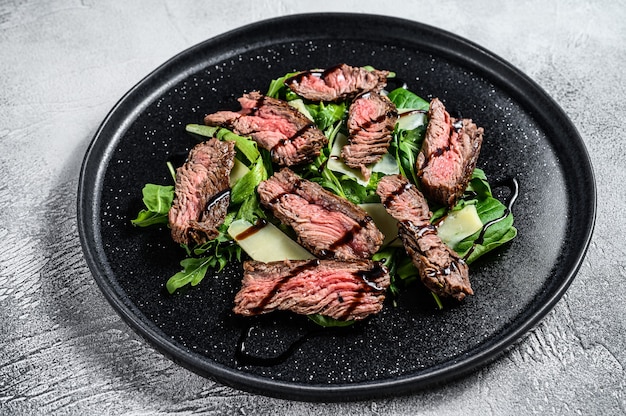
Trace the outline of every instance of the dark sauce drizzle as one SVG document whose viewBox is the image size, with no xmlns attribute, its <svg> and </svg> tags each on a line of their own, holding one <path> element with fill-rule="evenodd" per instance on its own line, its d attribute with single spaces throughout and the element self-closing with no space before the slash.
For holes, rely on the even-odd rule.
<svg viewBox="0 0 626 416">
<path fill-rule="evenodd" d="M 231 190 L 228 188 L 225 189 L 218 192 L 210 198 L 207 202 L 205 210 L 206 212 L 210 212 L 214 207 L 216 205 L 221 201 L 226 198 L 229 198 Z"/>
<path fill-rule="evenodd" d="M 484 241 L 484 239 L 487 229 L 493 225 L 505 219 L 512 211 L 513 206 L 519 195 L 519 182 L 515 177 L 494 185 L 493 187 L 504 186 L 510 189 L 510 193 L 507 199 L 506 208 L 501 216 L 490 221 L 484 224 L 478 237 L 474 242 L 470 249 L 463 258 L 464 262 L 468 259 L 475 249 L 477 245 L 481 245 Z"/>
<path fill-rule="evenodd" d="M 458 133 L 462 130 L 463 126 L 463 120 L 461 119 L 459 119 L 452 123 L 452 126 L 457 133 Z"/>
<path fill-rule="evenodd" d="M 367 286 L 373 290 L 380 291 L 384 291 L 384 288 L 377 285 L 374 281 L 382 276 L 387 272 L 386 268 L 377 262 L 371 270 L 365 270 L 357 272 L 357 276 L 359 276 Z"/>
<path fill-rule="evenodd" d="M 310 331 L 293 341 L 285 351 L 275 356 L 269 357 L 265 357 L 254 355 L 247 350 L 246 343 L 250 338 L 254 327 L 251 325 L 242 331 L 242 332 L 238 340 L 235 355 L 236 360 L 242 365 L 264 366 L 265 367 L 275 366 L 284 362 L 290 357 L 308 340 L 321 332 L 320 330 L 314 331 Z"/>
<path fill-rule="evenodd" d="M 268 223 L 266 219 L 258 218 L 254 225 L 248 228 L 235 236 L 235 240 L 239 241 L 247 238 L 255 234 L 265 227 Z"/>
<path fill-rule="evenodd" d="M 402 118 L 410 115 L 419 114 L 425 114 L 429 111 L 426 110 L 414 109 L 412 110 L 407 111 L 400 113 L 398 113 L 398 117 Z"/>
</svg>

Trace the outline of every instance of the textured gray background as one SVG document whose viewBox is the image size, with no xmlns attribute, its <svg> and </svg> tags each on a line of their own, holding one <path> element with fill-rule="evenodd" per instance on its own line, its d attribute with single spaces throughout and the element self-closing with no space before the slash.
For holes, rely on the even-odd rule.
<svg viewBox="0 0 626 416">
<path fill-rule="evenodd" d="M 623 75 L 626 62 L 626 3 L 598 1 L 520 1 L 503 4 L 499 1 L 322 1 L 178 1 L 101 2 L 96 0 L 41 2 L 17 0 L 0 2 L 0 342 L 0 414 L 36 415 L 59 414 L 243 414 L 326 415 L 345 414 L 503 415 L 531 414 L 626 414 L 626 301 L 625 202 L 624 187 L 626 183 L 624 125 L 626 118 L 626 83 Z M 100 293 L 83 259 L 77 233 L 75 200 L 80 161 L 100 122 L 122 94 L 162 62 L 191 45 L 244 24 L 279 15 L 318 11 L 349 11 L 395 15 L 438 26 L 476 42 L 513 63 L 544 87 L 570 116 L 584 138 L 594 164 L 598 188 L 598 215 L 594 237 L 584 264 L 567 294 L 537 327 L 495 363 L 457 382 L 406 397 L 344 404 L 315 404 L 285 401 L 243 393 L 202 378 L 179 367 L 156 352 L 123 323 Z"/>
</svg>

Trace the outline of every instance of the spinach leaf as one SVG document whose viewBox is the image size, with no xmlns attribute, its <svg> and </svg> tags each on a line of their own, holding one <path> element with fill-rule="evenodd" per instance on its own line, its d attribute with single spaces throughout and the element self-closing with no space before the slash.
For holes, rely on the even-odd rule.
<svg viewBox="0 0 626 416">
<path fill-rule="evenodd" d="M 404 110 L 416 110 L 427 111 L 429 108 L 429 102 L 420 97 L 414 93 L 406 89 L 402 88 L 397 88 L 389 93 L 387 97 L 395 104 L 397 109 Z"/>
<path fill-rule="evenodd" d="M 174 187 L 152 184 L 147 184 L 142 188 L 143 201 L 145 208 L 140 211 L 136 219 L 130 220 L 134 226 L 145 227 L 157 224 L 168 224 L 168 213 L 174 197 Z"/>
</svg>

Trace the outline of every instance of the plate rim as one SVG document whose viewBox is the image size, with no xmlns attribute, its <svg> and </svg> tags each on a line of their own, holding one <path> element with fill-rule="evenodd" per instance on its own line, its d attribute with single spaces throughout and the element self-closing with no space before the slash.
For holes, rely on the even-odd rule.
<svg viewBox="0 0 626 416">
<path fill-rule="evenodd" d="M 303 13 L 276 17 L 241 26 L 193 45 L 176 54 L 158 66 L 126 92 L 109 111 L 90 142 L 81 165 L 77 196 L 77 210 L 78 230 L 83 254 L 96 283 L 117 314 L 137 333 L 164 355 L 176 363 L 203 376 L 238 389 L 279 398 L 309 401 L 342 401 L 394 396 L 437 385 L 455 378 L 465 376 L 497 359 L 543 319 L 562 297 L 578 272 L 590 243 L 595 224 L 597 200 L 596 182 L 590 157 L 582 138 L 567 115 L 551 96 L 531 78 L 505 60 L 473 42 L 443 29 L 405 18 L 361 13 Z M 269 26 L 294 24 L 302 19 L 357 19 L 391 23 L 402 26 L 403 30 L 422 30 L 448 43 L 446 47 L 433 45 L 430 51 L 453 59 L 471 63 L 473 70 L 479 69 L 488 80 L 502 87 L 517 99 L 524 96 L 524 107 L 529 107 L 530 98 L 541 101 L 542 107 L 547 106 L 570 133 L 578 146 L 577 157 L 585 163 L 584 169 L 588 174 L 588 188 L 585 193 L 590 200 L 588 223 L 584 231 L 585 238 L 574 255 L 576 260 L 546 302 L 513 331 L 466 357 L 458 357 L 452 364 L 440 365 L 420 373 L 395 378 L 345 384 L 304 384 L 287 382 L 240 371 L 218 363 L 173 342 L 132 303 L 120 296 L 124 292 L 114 279 L 112 269 L 102 260 L 99 219 L 100 205 L 98 197 L 91 196 L 101 194 L 102 178 L 109 163 L 100 163 L 94 173 L 92 166 L 94 155 L 104 155 L 107 162 L 121 135 L 106 136 L 107 128 L 120 117 L 119 111 L 153 80 L 169 74 L 173 67 L 188 59 L 197 51 Z M 134 106 L 136 114 L 163 91 L 198 69 L 192 66 L 172 77 L 139 101 L 142 105 Z M 127 131 L 120 123 L 114 130 Z M 124 113 L 124 119 L 129 120 L 128 113 Z"/>
</svg>

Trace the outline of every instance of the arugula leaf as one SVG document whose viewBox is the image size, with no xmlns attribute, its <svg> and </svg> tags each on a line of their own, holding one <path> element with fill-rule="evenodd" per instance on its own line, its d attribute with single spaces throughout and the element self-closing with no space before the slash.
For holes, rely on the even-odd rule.
<svg viewBox="0 0 626 416">
<path fill-rule="evenodd" d="M 347 113 L 347 102 L 333 103 L 327 103 L 321 102 L 318 104 L 306 104 L 306 107 L 320 130 L 325 131 L 330 128 L 333 127 L 343 120 Z"/>
<path fill-rule="evenodd" d="M 209 268 L 216 269 L 219 273 L 231 260 L 241 261 L 242 248 L 236 244 L 227 232 L 228 226 L 231 224 L 235 217 L 234 213 L 228 213 L 223 224 L 218 229 L 219 232 L 218 237 L 205 243 L 191 248 L 185 245 L 181 245 L 186 251 L 188 257 L 180 262 L 182 270 L 168 279 L 166 286 L 169 293 L 173 293 L 178 289 L 189 284 L 194 287 L 203 280 Z"/>
<path fill-rule="evenodd" d="M 174 187 L 152 184 L 147 184 L 142 188 L 143 202 L 146 208 L 140 211 L 136 219 L 130 220 L 134 226 L 145 227 L 157 224 L 168 224 L 168 213 L 174 197 Z"/>
<path fill-rule="evenodd" d="M 483 170 L 475 168 L 465 193 L 474 193 L 477 199 L 482 199 L 487 198 L 492 196 L 492 192 L 486 176 Z"/>
<path fill-rule="evenodd" d="M 178 289 L 189 284 L 193 286 L 197 285 L 205 276 L 208 269 L 214 262 L 214 257 L 204 257 L 200 258 L 187 258 L 181 261 L 180 264 L 183 270 L 175 274 L 167 281 L 166 286 L 169 293 L 172 294 Z"/>
</svg>

